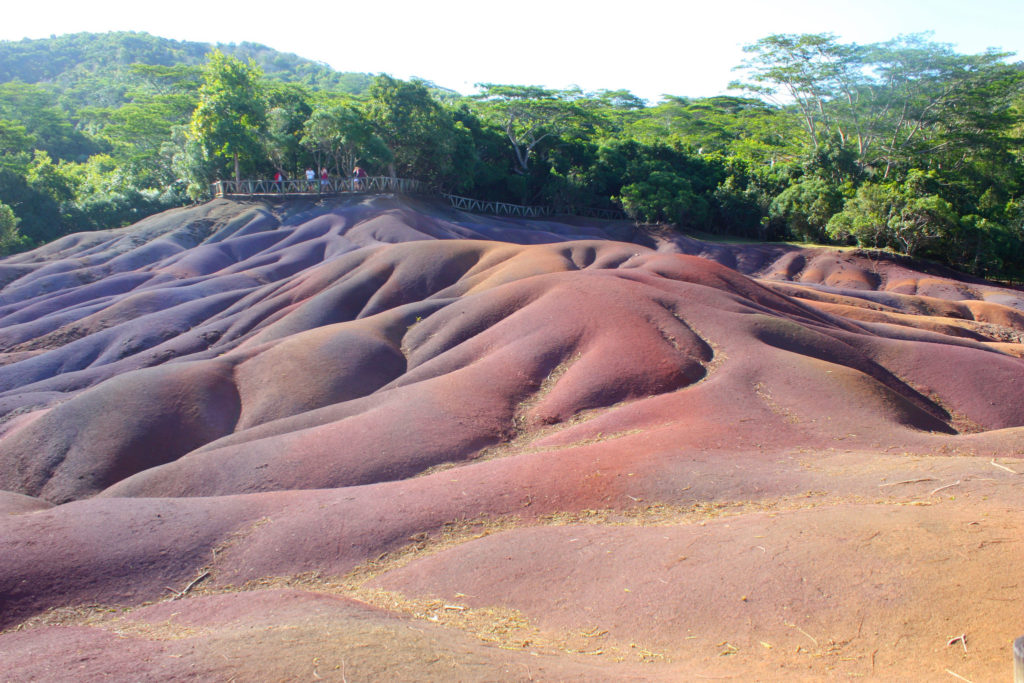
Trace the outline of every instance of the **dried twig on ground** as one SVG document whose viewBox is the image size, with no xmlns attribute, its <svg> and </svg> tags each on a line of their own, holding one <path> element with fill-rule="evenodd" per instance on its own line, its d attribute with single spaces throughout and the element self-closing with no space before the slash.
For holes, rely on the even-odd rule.
<svg viewBox="0 0 1024 683">
<path fill-rule="evenodd" d="M 789 627 L 794 628 L 799 631 L 813 642 L 816 647 L 820 646 L 819 645 L 818 641 L 812 636 L 804 630 L 799 626 L 794 623 L 784 622 L 785 625 Z"/>
<path fill-rule="evenodd" d="M 961 480 L 957 480 L 956 482 L 946 485 L 937 488 L 931 491 L 929 495 L 933 495 L 938 492 L 951 487 L 961 484 Z"/>
<path fill-rule="evenodd" d="M 996 462 L 993 458 L 990 462 L 990 464 L 996 467 L 1004 470 L 1013 474 L 1018 474 L 1020 473 L 1006 466 Z"/>
<path fill-rule="evenodd" d="M 878 487 L 881 488 L 893 486 L 931 481 L 935 481 L 935 478 L 929 477 L 916 479 L 906 480 L 896 482 L 881 484 Z"/>
<path fill-rule="evenodd" d="M 176 593 L 171 599 L 175 600 L 183 597 L 199 583 L 210 575 L 211 571 L 205 571 L 193 580 L 181 591 Z"/>
</svg>

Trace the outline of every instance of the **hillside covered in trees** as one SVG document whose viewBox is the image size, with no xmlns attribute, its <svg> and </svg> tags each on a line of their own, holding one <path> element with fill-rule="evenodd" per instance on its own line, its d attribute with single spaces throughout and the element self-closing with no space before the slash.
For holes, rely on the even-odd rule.
<svg viewBox="0 0 1024 683">
<path fill-rule="evenodd" d="M 310 164 L 346 176 L 357 163 L 370 170 L 428 181 L 440 189 L 482 198 L 569 208 L 620 208 L 638 220 L 747 239 L 812 241 L 884 249 L 937 260 L 975 274 L 1019 280 L 1024 271 L 1024 90 L 1024 67 L 1005 53 L 962 54 L 919 35 L 871 45 L 844 44 L 831 35 L 772 35 L 748 47 L 734 95 L 695 99 L 670 94 L 651 104 L 623 91 L 590 92 L 483 83 L 476 96 L 462 97 L 423 82 L 345 73 L 258 45 L 214 46 L 173 41 L 135 33 L 74 35 L 0 45 L 0 249 L 14 252 L 72 232 L 123 226 L 156 211 L 204 198 L 210 181 L 231 176 L 268 177 L 277 171 L 293 178 Z"/>
</svg>

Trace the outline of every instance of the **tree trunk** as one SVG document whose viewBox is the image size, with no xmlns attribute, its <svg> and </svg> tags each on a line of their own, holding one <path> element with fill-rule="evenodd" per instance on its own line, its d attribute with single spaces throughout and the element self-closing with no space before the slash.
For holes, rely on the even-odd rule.
<svg viewBox="0 0 1024 683">
<path fill-rule="evenodd" d="M 236 182 L 240 182 L 240 173 L 239 156 L 236 151 L 233 156 L 234 158 L 234 173 Z"/>
</svg>

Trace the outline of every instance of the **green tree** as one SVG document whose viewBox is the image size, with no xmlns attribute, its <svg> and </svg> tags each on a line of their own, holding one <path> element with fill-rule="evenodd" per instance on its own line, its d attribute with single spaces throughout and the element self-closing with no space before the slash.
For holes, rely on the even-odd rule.
<svg viewBox="0 0 1024 683">
<path fill-rule="evenodd" d="M 664 222 L 690 227 L 704 227 L 710 209 L 706 201 L 694 193 L 691 183 L 687 179 L 669 171 L 653 171 L 643 180 L 623 186 L 619 198 L 626 213 L 633 218 L 647 223 Z"/>
<path fill-rule="evenodd" d="M 54 159 L 75 159 L 84 158 L 97 150 L 97 146 L 75 127 L 74 122 L 58 105 L 57 99 L 52 93 L 37 85 L 13 81 L 0 84 L 0 117 L 24 127 L 27 135 L 31 136 L 35 148 L 44 150 Z"/>
<path fill-rule="evenodd" d="M 168 65 L 136 62 L 129 65 L 129 72 L 143 81 L 148 87 L 151 92 L 159 96 L 177 95 L 193 92 L 199 89 L 202 79 L 202 69 L 197 65 L 178 64 Z"/>
<path fill-rule="evenodd" d="M 61 210 L 61 202 L 49 193 L 30 184 L 25 171 L 0 167 L 0 201 L 11 207 L 20 220 L 19 229 L 31 245 L 40 244 L 56 238 L 65 233 L 65 219 Z"/>
<path fill-rule="evenodd" d="M 838 187 L 818 177 L 810 176 L 802 179 L 790 185 L 773 199 L 769 207 L 769 215 L 771 219 L 780 223 L 791 236 L 799 240 L 820 242 L 827 238 L 827 234 L 825 229 L 830 219 L 843 208 L 843 197 Z"/>
<path fill-rule="evenodd" d="M 478 117 L 468 102 L 463 102 L 451 111 L 454 121 L 469 132 L 472 148 L 473 159 L 469 167 L 473 170 L 462 190 L 477 196 L 496 200 L 516 202 L 526 193 L 526 183 L 523 177 L 512 172 L 508 164 L 507 140 L 502 132 Z"/>
<path fill-rule="evenodd" d="M 180 102 L 173 98 L 169 101 L 162 96 L 129 103 L 117 108 L 91 110 L 86 112 L 96 129 L 96 137 L 107 143 L 110 156 L 116 160 L 123 173 L 132 177 L 140 187 L 161 187 L 173 183 L 175 179 L 166 150 L 167 143 L 171 140 L 173 126 L 187 123 L 191 109 L 183 110 Z"/>
<path fill-rule="evenodd" d="M 0 119 L 0 156 L 9 157 L 30 152 L 34 148 L 36 138 L 27 132 L 26 127 L 14 121 Z"/>
<path fill-rule="evenodd" d="M 846 202 L 842 211 L 834 215 L 827 225 L 828 234 L 837 239 L 854 238 L 859 245 L 876 247 L 881 246 L 895 249 L 909 256 L 918 255 L 927 248 L 940 257 L 948 257 L 950 248 L 959 236 L 960 221 L 950 202 L 933 193 L 935 176 L 915 169 L 902 184 L 882 184 L 868 183 L 860 187 L 852 198 Z"/>
<path fill-rule="evenodd" d="M 236 58 L 227 56 L 218 50 L 213 50 L 203 71 L 203 80 L 199 93 L 199 102 L 191 118 L 188 131 L 190 139 L 199 142 L 207 155 L 233 160 L 235 180 L 241 178 L 241 160 L 246 158 L 251 168 L 262 159 L 262 132 L 266 117 L 266 107 L 260 69 L 251 61 L 247 64 Z"/>
<path fill-rule="evenodd" d="M 579 91 L 561 92 L 534 86 L 525 86 L 490 84 L 477 84 L 483 91 L 475 98 L 483 104 L 483 115 L 503 130 L 510 144 L 513 155 L 515 172 L 526 176 L 530 170 L 530 160 L 536 157 L 543 142 L 557 140 L 582 112 L 572 103 Z"/>
<path fill-rule="evenodd" d="M 422 82 L 404 82 L 383 75 L 375 78 L 369 90 L 370 99 L 367 104 L 367 116 L 374 126 L 377 134 L 386 144 L 392 155 L 391 169 L 393 174 L 435 183 L 444 188 L 457 188 L 470 180 L 475 157 L 472 146 L 472 134 L 432 97 L 427 87 Z"/>
<path fill-rule="evenodd" d="M 854 196 L 846 200 L 842 211 L 834 215 L 826 225 L 827 232 L 833 239 L 843 241 L 852 239 L 861 247 L 879 248 L 891 246 L 889 223 L 894 205 L 898 202 L 898 194 L 893 186 L 874 183 L 867 183 L 858 188 Z"/>
<path fill-rule="evenodd" d="M 923 35 L 913 35 L 868 47 L 868 60 L 875 78 L 873 89 L 875 107 L 870 113 L 872 164 L 883 168 L 883 177 L 888 177 L 894 169 L 905 172 L 912 168 L 938 169 L 956 167 L 973 158 L 1004 149 L 1014 118 L 1009 109 L 1024 84 L 1024 71 L 1004 62 L 1010 54 L 992 51 L 976 55 L 957 55 L 949 45 L 929 42 Z"/>
<path fill-rule="evenodd" d="M 839 44 L 833 34 L 773 34 L 743 48 L 751 56 L 741 65 L 750 79 L 749 83 L 734 83 L 733 87 L 742 88 L 766 97 L 778 97 L 780 102 L 791 102 L 798 113 L 810 146 L 816 148 L 829 137 L 835 123 L 831 103 L 845 93 L 851 98 L 861 82 L 861 50 L 856 46 Z"/>
<path fill-rule="evenodd" d="M 191 137 L 187 126 L 177 126 L 172 128 L 171 140 L 162 147 L 162 153 L 171 159 L 171 169 L 176 178 L 176 184 L 184 185 L 184 194 L 194 201 L 209 195 L 209 181 L 217 175 L 220 164 L 208 154 L 202 142 Z"/>
<path fill-rule="evenodd" d="M 267 111 L 264 143 L 265 153 L 273 167 L 285 175 L 296 172 L 304 161 L 305 151 L 300 142 L 303 125 L 312 112 L 311 102 L 314 96 L 305 86 L 293 83 L 272 83 L 267 83 Z"/>
<path fill-rule="evenodd" d="M 386 144 L 374 131 L 372 124 L 354 107 L 341 103 L 315 109 L 303 126 L 301 143 L 314 155 L 319 167 L 333 167 L 339 175 L 347 175 L 357 164 L 382 165 L 391 163 L 393 156 Z"/>
<path fill-rule="evenodd" d="M 21 249 L 27 246 L 27 241 L 17 228 L 20 221 L 15 215 L 12 209 L 5 204 L 0 203 L 0 255 L 5 255 Z"/>
<path fill-rule="evenodd" d="M 795 159 L 801 152 L 799 126 L 785 109 L 754 98 L 723 96 L 695 99 L 665 95 L 662 102 L 650 108 L 626 129 L 628 134 L 648 144 L 677 142 L 686 145 L 699 153 L 717 152 L 771 165 L 778 162 Z"/>
<path fill-rule="evenodd" d="M 26 178 L 29 184 L 33 189 L 50 197 L 56 202 L 64 202 L 73 198 L 75 193 L 73 181 L 66 173 L 66 166 L 55 165 L 48 152 L 36 150 L 32 161 L 29 166 Z"/>
<path fill-rule="evenodd" d="M 912 168 L 950 170 L 977 157 L 1005 151 L 1013 124 L 1012 104 L 1024 85 L 1024 70 L 1005 61 L 1009 54 L 993 51 L 975 55 L 957 55 L 949 45 L 931 42 L 924 34 L 904 36 L 888 42 L 863 46 L 839 43 L 832 34 L 774 34 L 744 48 L 751 56 L 742 65 L 750 82 L 732 85 L 776 100 L 801 121 L 809 150 L 816 150 L 831 143 L 852 150 L 862 167 L 888 179 L 895 170 L 900 177 Z"/>
<path fill-rule="evenodd" d="M 596 196 L 611 196 L 632 217 L 647 222 L 665 222 L 688 228 L 706 229 L 711 215 L 711 203 L 715 187 L 724 180 L 724 169 L 720 159 L 690 154 L 686 150 L 665 145 L 646 145 L 633 140 L 623 141 L 614 140 L 605 142 L 597 151 L 596 161 L 583 177 L 585 184 L 594 189 Z"/>
</svg>

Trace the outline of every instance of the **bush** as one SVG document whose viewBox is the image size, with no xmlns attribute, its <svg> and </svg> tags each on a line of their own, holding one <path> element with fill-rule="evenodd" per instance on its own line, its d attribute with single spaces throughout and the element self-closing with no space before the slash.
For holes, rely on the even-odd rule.
<svg viewBox="0 0 1024 683">
<path fill-rule="evenodd" d="M 781 225 L 790 236 L 798 240 L 818 242 L 823 241 L 828 235 L 826 227 L 831 217 L 843 210 L 843 198 L 839 188 L 819 177 L 805 177 L 788 187 L 772 200 L 769 209 L 769 215 L 772 220 Z"/>
<path fill-rule="evenodd" d="M 960 230 L 960 220 L 950 203 L 938 195 L 928 193 L 927 174 L 912 171 L 903 184 L 864 184 L 845 204 L 842 211 L 831 218 L 827 225 L 827 234 L 836 239 L 853 238 L 859 246 L 892 248 L 909 256 L 914 256 L 932 247 L 932 254 L 947 259 L 948 253 Z"/>
<path fill-rule="evenodd" d="M 623 186 L 619 198 L 624 209 L 630 217 L 645 222 L 666 222 L 685 227 L 702 228 L 707 225 L 709 214 L 708 202 L 693 192 L 692 185 L 687 179 L 668 171 L 655 171 L 650 174 L 646 180 Z"/>
</svg>

